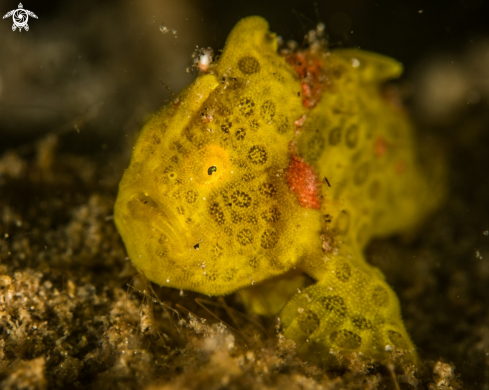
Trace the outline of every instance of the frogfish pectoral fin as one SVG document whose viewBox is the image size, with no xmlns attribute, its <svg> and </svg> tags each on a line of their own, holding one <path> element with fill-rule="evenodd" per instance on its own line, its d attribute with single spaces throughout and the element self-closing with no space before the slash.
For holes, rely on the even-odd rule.
<svg viewBox="0 0 489 390">
<path fill-rule="evenodd" d="M 360 353 L 381 360 L 388 358 L 390 353 L 400 351 L 411 361 L 416 362 L 417 358 L 414 346 L 407 333 L 402 321 L 397 296 L 380 275 L 380 271 L 365 262 L 359 250 L 348 253 L 334 254 L 321 260 L 322 270 L 314 276 L 318 276 L 318 282 L 300 291 L 288 302 L 280 314 L 284 336 L 296 342 L 299 355 L 320 364 L 331 365 L 336 351 Z"/>
</svg>

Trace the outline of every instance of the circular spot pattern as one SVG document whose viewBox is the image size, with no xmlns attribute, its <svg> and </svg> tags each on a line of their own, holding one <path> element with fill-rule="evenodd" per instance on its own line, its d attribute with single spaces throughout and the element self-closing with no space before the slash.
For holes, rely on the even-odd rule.
<svg viewBox="0 0 489 390">
<path fill-rule="evenodd" d="M 273 121 L 275 115 L 276 109 L 275 102 L 274 104 L 271 100 L 267 100 L 262 104 L 261 109 L 261 115 L 266 122 L 269 123 Z"/>
<path fill-rule="evenodd" d="M 280 219 L 281 214 L 277 207 L 273 207 L 266 210 L 261 214 L 261 218 L 267 222 L 271 223 L 275 223 L 279 221 Z"/>
<path fill-rule="evenodd" d="M 332 333 L 330 336 L 331 341 L 335 343 L 339 347 L 345 349 L 358 349 L 361 345 L 362 340 L 360 336 L 348 330 L 343 329 Z"/>
<path fill-rule="evenodd" d="M 251 147 L 248 153 L 249 160 L 254 164 L 257 165 L 262 165 L 266 163 L 268 158 L 267 152 L 265 148 L 266 147 L 264 147 L 260 145 L 253 145 L 255 146 Z"/>
<path fill-rule="evenodd" d="M 247 173 L 242 176 L 242 180 L 245 182 L 251 182 L 255 178 L 254 174 L 250 173 Z"/>
<path fill-rule="evenodd" d="M 321 300 L 322 304 L 327 311 L 333 313 L 338 316 L 340 317 L 344 317 L 346 315 L 347 309 L 343 298 L 339 296 L 335 295 L 336 296 L 322 297 Z"/>
<path fill-rule="evenodd" d="M 350 149 L 354 149 L 357 145 L 359 136 L 359 130 L 357 125 L 351 125 L 347 130 L 345 136 L 345 140 L 346 144 Z"/>
<path fill-rule="evenodd" d="M 406 349 L 409 348 L 408 344 L 401 334 L 398 332 L 392 330 L 388 330 L 387 333 L 389 340 L 396 346 L 400 348 Z"/>
<path fill-rule="evenodd" d="M 325 142 L 321 134 L 317 133 L 308 141 L 307 146 L 307 156 L 309 161 L 313 162 L 318 160 L 322 154 L 324 150 Z"/>
<path fill-rule="evenodd" d="M 195 202 L 197 198 L 198 195 L 196 191 L 192 190 L 187 190 L 185 194 L 185 200 L 190 204 Z"/>
<path fill-rule="evenodd" d="M 370 321 L 365 318 L 361 316 L 356 316 L 352 318 L 352 322 L 354 326 L 360 330 L 367 330 L 372 329 L 372 326 L 371 321 Z"/>
<path fill-rule="evenodd" d="M 245 246 L 252 243 L 253 241 L 253 236 L 251 230 L 247 229 L 241 229 L 237 234 L 237 239 L 240 244 L 240 245 Z"/>
<path fill-rule="evenodd" d="M 235 133 L 235 135 L 236 139 L 240 141 L 245 139 L 246 134 L 246 130 L 243 128 L 238 128 Z"/>
<path fill-rule="evenodd" d="M 329 134 L 329 144 L 333 146 L 337 145 L 340 143 L 341 139 L 341 128 L 339 127 L 335 127 L 337 128 L 332 129 Z"/>
<path fill-rule="evenodd" d="M 235 224 L 238 224 L 242 222 L 242 216 L 239 214 L 233 211 L 231 214 L 231 222 Z"/>
<path fill-rule="evenodd" d="M 260 65 L 258 61 L 255 57 L 250 56 L 246 56 L 239 59 L 238 63 L 238 67 L 241 72 L 247 75 L 249 75 L 257 73 L 260 71 Z"/>
<path fill-rule="evenodd" d="M 381 286 L 376 286 L 373 291 L 371 296 L 372 296 L 373 303 L 378 307 L 387 307 L 389 303 L 389 295 L 385 288 Z"/>
<path fill-rule="evenodd" d="M 256 130 L 259 128 L 259 123 L 258 121 L 254 119 L 255 120 L 250 120 L 249 123 L 249 127 L 250 129 L 255 131 Z"/>
<path fill-rule="evenodd" d="M 218 274 L 218 273 L 214 271 L 212 272 L 207 272 L 207 277 L 210 282 L 215 282 L 217 280 Z"/>
<path fill-rule="evenodd" d="M 279 239 L 277 231 L 266 229 L 262 235 L 261 238 L 261 246 L 265 249 L 273 249 L 277 244 Z"/>
<path fill-rule="evenodd" d="M 209 208 L 209 213 L 211 217 L 214 221 L 220 225 L 224 225 L 225 221 L 224 213 L 221 207 L 218 203 L 212 203 Z"/>
<path fill-rule="evenodd" d="M 242 191 L 237 190 L 232 193 L 231 198 L 232 203 L 238 207 L 242 208 L 246 208 L 250 206 L 252 200 L 250 196 L 246 193 Z"/>
<path fill-rule="evenodd" d="M 241 113 L 244 117 L 248 117 L 252 115 L 254 111 L 255 104 L 253 100 L 247 97 L 240 99 L 239 105 L 239 109 Z"/>
<path fill-rule="evenodd" d="M 182 191 L 180 188 L 176 190 L 172 193 L 172 197 L 177 200 L 180 200 L 182 196 Z"/>
<path fill-rule="evenodd" d="M 225 282 L 229 282 L 235 278 L 236 274 L 236 269 L 232 268 L 227 270 L 226 270 L 222 278 Z"/>
<path fill-rule="evenodd" d="M 254 215 L 247 215 L 246 218 L 246 222 L 251 224 L 256 225 L 258 222 L 257 217 Z"/>
<path fill-rule="evenodd" d="M 259 193 L 263 196 L 270 198 L 274 197 L 277 193 L 277 191 L 275 187 L 272 183 L 264 183 L 259 186 Z"/>
<path fill-rule="evenodd" d="M 255 257 L 249 259 L 248 262 L 249 266 L 255 269 L 259 267 L 260 263 L 259 258 L 255 256 Z"/>
<path fill-rule="evenodd" d="M 317 330 L 320 324 L 320 321 L 317 315 L 309 309 L 305 309 L 299 314 L 298 319 L 299 328 L 306 334 L 311 335 Z"/>
<path fill-rule="evenodd" d="M 345 282 L 349 280 L 351 275 L 351 267 L 346 263 L 341 262 L 336 268 L 335 272 L 336 278 L 343 282 Z"/>
<path fill-rule="evenodd" d="M 226 133 L 224 134 L 229 134 L 231 127 L 232 127 L 232 123 L 229 119 L 225 119 L 223 123 L 222 123 L 220 127 L 222 132 Z"/>
<path fill-rule="evenodd" d="M 289 126 L 288 123 L 283 123 L 277 127 L 277 132 L 280 134 L 285 134 L 289 130 Z"/>
</svg>

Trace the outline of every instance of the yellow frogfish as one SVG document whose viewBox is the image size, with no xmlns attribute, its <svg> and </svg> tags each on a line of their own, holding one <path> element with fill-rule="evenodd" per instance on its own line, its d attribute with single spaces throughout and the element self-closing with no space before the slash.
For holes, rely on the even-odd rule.
<svg viewBox="0 0 489 390">
<path fill-rule="evenodd" d="M 276 35 L 268 31 L 268 24 L 263 18 L 254 16 L 241 20 L 230 33 L 221 56 L 188 87 L 146 123 L 134 147 L 130 163 L 121 180 L 115 208 L 115 222 L 134 266 L 150 280 L 160 285 L 216 296 L 229 294 L 239 290 L 248 309 L 258 314 L 279 315 L 284 336 L 295 341 L 298 353 L 310 361 L 328 365 L 332 351 L 356 354 L 380 361 L 393 351 L 402 351 L 416 361 L 416 351 L 402 321 L 399 302 L 380 270 L 366 262 L 363 250 L 372 237 L 382 237 L 413 228 L 434 209 L 444 192 L 439 168 L 425 169 L 416 154 L 412 125 L 405 111 L 383 91 L 384 81 L 400 76 L 403 66 L 390 58 L 360 50 L 332 50 L 314 45 L 306 49 L 278 51 Z"/>
</svg>

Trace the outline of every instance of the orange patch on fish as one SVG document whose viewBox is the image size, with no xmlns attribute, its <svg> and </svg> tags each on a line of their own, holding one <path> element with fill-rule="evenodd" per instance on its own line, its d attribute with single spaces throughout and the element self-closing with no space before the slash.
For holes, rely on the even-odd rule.
<svg viewBox="0 0 489 390">
<path fill-rule="evenodd" d="M 305 208 L 320 209 L 321 204 L 319 180 L 313 168 L 306 162 L 295 154 L 292 154 L 289 168 L 287 172 L 287 180 L 288 186 L 296 195 L 300 205 Z"/>
</svg>

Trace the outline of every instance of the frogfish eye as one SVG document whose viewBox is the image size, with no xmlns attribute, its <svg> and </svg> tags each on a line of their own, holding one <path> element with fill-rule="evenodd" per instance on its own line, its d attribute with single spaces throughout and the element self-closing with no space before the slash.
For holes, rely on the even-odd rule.
<svg viewBox="0 0 489 390">
<path fill-rule="evenodd" d="M 189 155 L 185 162 L 185 171 L 187 176 L 192 179 L 192 182 L 197 185 L 203 185 L 207 186 L 216 184 L 229 177 L 230 172 L 231 174 L 228 152 L 219 145 L 211 144 L 197 152 Z"/>
<path fill-rule="evenodd" d="M 217 167 L 214 165 L 208 168 L 208 175 L 212 175 L 212 173 L 217 172 Z"/>
</svg>

